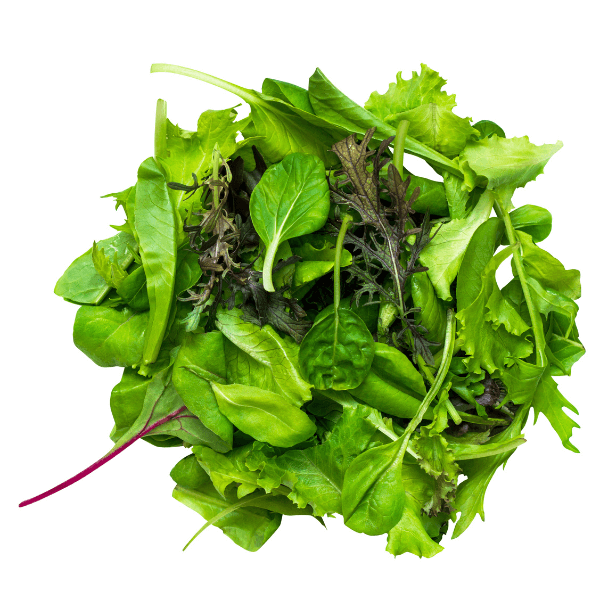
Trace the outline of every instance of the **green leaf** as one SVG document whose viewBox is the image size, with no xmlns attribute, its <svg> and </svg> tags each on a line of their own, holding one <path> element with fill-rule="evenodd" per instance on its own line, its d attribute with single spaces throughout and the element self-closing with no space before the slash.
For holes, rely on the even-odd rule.
<svg viewBox="0 0 600 600">
<path fill-rule="evenodd" d="M 438 72 L 434 71 L 425 65 L 421 63 L 421 74 L 413 71 L 411 79 L 406 80 L 402 78 L 402 72 L 398 72 L 396 76 L 396 83 L 391 83 L 386 93 L 382 95 L 377 92 L 372 93 L 365 105 L 366 108 L 381 119 L 385 119 L 388 115 L 400 113 L 415 108 L 424 104 L 434 103 L 443 108 L 450 109 L 456 106 L 455 95 L 450 95 L 440 89 L 446 84 L 446 80 L 440 77 Z"/>
<path fill-rule="evenodd" d="M 438 226 L 439 230 L 429 244 L 425 247 L 420 256 L 421 263 L 429 269 L 428 275 L 439 297 L 443 300 L 452 300 L 450 285 L 457 275 L 469 243 L 477 228 L 488 219 L 496 196 L 491 192 L 487 191 L 481 197 L 477 205 L 466 218 L 452 221 L 449 223 Z"/>
<path fill-rule="evenodd" d="M 197 512 L 208 521 L 233 505 L 236 501 L 235 495 L 230 493 L 225 500 L 214 487 L 192 454 L 178 463 L 170 474 L 177 483 L 181 481 L 187 484 L 194 484 L 194 488 L 179 484 L 173 490 L 173 498 Z M 277 529 L 281 522 L 281 515 L 260 508 L 249 506 L 245 506 L 236 509 L 215 522 L 215 526 L 222 530 L 233 542 L 246 550 L 253 552 L 261 548 Z"/>
<path fill-rule="evenodd" d="M 501 237 L 504 231 L 504 225 L 501 219 L 492 217 L 480 225 L 473 235 L 465 253 L 457 278 L 457 310 L 462 310 L 474 302 L 478 296 L 483 286 L 481 275 L 486 266 L 492 258 L 500 242 Z"/>
<path fill-rule="evenodd" d="M 273 457 L 257 451 L 247 462 L 248 467 L 254 470 L 260 470 L 259 483 L 268 490 L 283 484 L 293 490 L 288 497 L 300 507 L 312 506 L 315 517 L 342 511 L 342 502 L 341 498 L 344 475 L 351 462 L 368 447 L 376 431 L 376 426 L 367 418 L 376 411 L 368 407 L 358 405 L 353 407 L 345 407 L 342 416 L 325 442 L 319 445 L 299 450 L 295 449 Z"/>
<path fill-rule="evenodd" d="M 147 366 L 156 360 L 167 328 L 173 295 L 177 257 L 177 222 L 173 205 L 170 198 L 165 177 L 154 159 L 149 157 L 139 168 L 135 200 L 135 226 L 139 241 L 141 258 L 146 275 L 150 308 L 148 328 L 144 339 L 143 364 Z"/>
<path fill-rule="evenodd" d="M 118 253 L 115 253 L 113 257 L 109 258 L 105 253 L 104 248 L 99 248 L 95 241 L 92 248 L 92 261 L 96 270 L 102 277 L 108 285 L 114 288 L 118 288 L 119 286 L 127 276 L 127 272 L 121 265 L 119 261 Z"/>
<path fill-rule="evenodd" d="M 310 114 L 316 114 L 311 104 L 309 93 L 307 90 L 296 85 L 278 80 L 268 78 L 263 81 L 262 88 L 263 94 L 281 100 Z"/>
<path fill-rule="evenodd" d="M 410 286 L 414 307 L 421 309 L 415 316 L 416 322 L 424 326 L 428 332 L 425 336 L 427 340 L 443 344 L 445 338 L 446 322 L 446 312 L 443 304 L 437 296 L 426 271 L 412 274 L 410 281 Z"/>
<path fill-rule="evenodd" d="M 550 370 L 551 375 L 555 376 L 560 375 L 570 375 L 573 364 L 579 360 L 585 353 L 585 348 L 580 342 L 553 334 L 547 342 L 546 351 L 550 350 L 549 359 L 551 363 Z"/>
<path fill-rule="evenodd" d="M 74 345 L 101 367 L 126 366 L 139 366 L 142 360 L 142 354 L 148 321 L 148 313 L 136 313 L 127 308 L 120 310 L 98 306 L 82 306 L 77 312 L 73 332 Z"/>
<path fill-rule="evenodd" d="M 459 484 L 454 507 L 461 515 L 453 531 L 452 540 L 464 532 L 472 522 L 478 513 L 483 521 L 485 518 L 483 504 L 485 493 L 490 482 L 498 467 L 507 461 L 514 451 L 512 448 L 510 451 L 483 458 L 467 461 L 461 464 L 464 473 L 468 478 Z M 527 405 L 520 408 L 511 425 L 501 433 L 492 438 L 492 443 L 508 442 L 512 440 L 519 439 L 529 407 Z"/>
<path fill-rule="evenodd" d="M 537 243 L 547 238 L 551 231 L 552 227 L 552 215 L 547 209 L 532 205 L 524 205 L 510 212 L 509 216 L 515 229 L 519 230 L 531 236 L 533 241 Z M 508 245 L 508 240 L 506 235 L 502 242 L 504 245 Z"/>
<path fill-rule="evenodd" d="M 471 372 L 479 373 L 482 367 L 490 374 L 503 369 L 505 365 L 509 366 L 518 358 L 526 358 L 533 350 L 533 344 L 522 336 L 511 332 L 524 332 L 528 327 L 515 310 L 510 311 L 510 305 L 504 299 L 496 283 L 495 274 L 501 263 L 512 254 L 512 249 L 508 247 L 501 251 L 492 258 L 481 272 L 481 288 L 477 297 L 470 305 L 457 313 L 457 318 L 461 325 L 458 334 L 458 343 L 468 356 L 468 367 Z M 511 331 L 507 331 L 505 324 L 509 326 Z"/>
<path fill-rule="evenodd" d="M 282 242 L 288 239 L 311 233 L 323 227 L 329 214 L 329 188 L 325 175 L 325 168 L 323 162 L 314 156 L 295 153 L 288 156 L 279 163 L 269 167 L 252 193 L 250 203 L 250 211 L 253 223 L 259 236 L 266 246 L 263 274 L 264 286 L 267 291 L 274 292 L 271 275 L 277 249 Z"/>
<path fill-rule="evenodd" d="M 463 119 L 455 115 L 451 110 L 456 106 L 455 97 L 441 91 L 446 82 L 439 74 L 422 63 L 420 75 L 414 72 L 410 80 L 403 80 L 399 71 L 396 83 L 390 84 L 388 91 L 383 95 L 374 92 L 364 106 L 388 125 L 396 127 L 402 119 L 410 122 L 409 131 L 411 136 L 444 155 L 454 157 L 464 148 L 467 140 L 477 137 L 477 132 L 470 124 L 471 119 L 467 118 Z"/>
<path fill-rule="evenodd" d="M 257 145 L 264 157 L 271 163 L 277 163 L 289 154 L 298 152 L 315 155 L 330 166 L 333 157 L 328 151 L 336 140 L 343 138 L 343 131 L 320 118 L 279 98 L 242 87 L 194 70 L 172 65 L 153 64 L 150 72 L 170 72 L 192 77 L 219 87 L 236 95 L 250 105 L 253 128 L 253 135 L 261 138 Z"/>
<path fill-rule="evenodd" d="M 566 270 L 560 261 L 544 250 L 534 244 L 530 235 L 520 230 L 517 234 L 523 250 L 522 258 L 526 273 L 532 278 L 538 281 L 542 286 L 555 290 L 564 296 L 576 301 L 581 295 L 580 272 L 575 269 Z"/>
<path fill-rule="evenodd" d="M 356 388 L 351 391 L 352 395 L 369 405 L 387 414 L 402 418 L 411 418 L 415 415 L 426 392 L 423 378 L 410 361 L 404 354 L 395 348 L 381 343 L 375 343 L 375 353 L 371 369 L 363 382 Z M 431 418 L 431 412 L 426 413 L 426 418 Z"/>
<path fill-rule="evenodd" d="M 112 441 L 116 443 L 127 431 L 136 420 L 141 411 L 149 383 L 150 379 L 139 375 L 131 368 L 125 368 L 121 380 L 112 390 L 110 398 L 110 406 L 115 425 L 110 437 Z"/>
<path fill-rule="evenodd" d="M 525 186 L 528 182 L 536 179 L 538 175 L 543 174 L 543 168 L 549 160 L 562 146 L 562 142 L 538 146 L 530 143 L 528 137 L 506 139 L 495 135 L 489 138 L 484 138 L 477 141 L 469 141 L 457 160 L 464 177 L 465 186 L 470 190 L 479 185 L 485 185 L 490 189 L 494 189 L 504 193 L 510 198 L 515 189 Z M 508 199 L 507 211 L 512 208 Z"/>
<path fill-rule="evenodd" d="M 295 264 L 295 269 L 293 277 L 293 286 L 298 287 L 312 281 L 318 279 L 332 270 L 334 266 L 335 252 L 334 243 L 328 238 L 323 236 L 322 240 L 318 240 L 305 241 L 300 246 L 295 245 L 292 249 L 294 255 L 301 257 L 302 261 Z M 352 255 L 349 251 L 344 249 L 342 255 L 341 266 L 345 267 L 352 264 Z M 313 245 L 317 243 L 320 247 Z"/>
<path fill-rule="evenodd" d="M 97 305 L 106 297 L 111 287 L 97 271 L 93 261 L 93 247 L 73 261 L 55 285 L 54 293 L 73 303 Z M 95 244 L 98 250 L 103 252 L 107 260 L 111 261 L 118 257 L 118 266 L 125 270 L 133 261 L 133 257 L 127 246 L 135 246 L 135 239 L 128 233 L 121 232 L 116 235 Z"/>
<path fill-rule="evenodd" d="M 301 343 L 298 356 L 301 375 L 317 389 L 326 389 L 343 390 L 356 388 L 367 376 L 374 357 L 374 344 L 372 336 L 361 318 L 351 310 L 340 308 L 318 318 Z"/>
<path fill-rule="evenodd" d="M 565 448 L 578 454 L 579 450 L 571 443 L 572 429 L 580 426 L 570 418 L 562 409 L 566 407 L 577 415 L 578 411 L 559 391 L 556 383 L 551 376 L 548 369 L 541 378 L 535 394 L 533 403 L 534 415 L 534 424 L 541 413 L 544 414 L 560 438 Z"/>
<path fill-rule="evenodd" d="M 217 327 L 227 338 L 253 361 L 235 352 L 228 352 L 226 347 L 226 357 L 228 365 L 228 381 L 248 385 L 255 385 L 254 380 L 263 381 L 267 378 L 276 385 L 277 389 L 265 388 L 288 397 L 297 407 L 312 399 L 309 384 L 299 375 L 298 358 L 298 346 L 291 338 L 279 336 L 271 326 L 266 325 L 261 328 L 242 319 L 242 313 L 240 309 L 226 310 L 219 308 L 217 312 Z M 252 372 L 258 364 L 263 366 L 256 374 Z M 266 375 L 267 370 L 271 375 Z"/>
<path fill-rule="evenodd" d="M 222 439 L 225 445 L 231 448 L 233 441 L 233 427 L 230 421 L 223 415 L 219 409 L 216 398 L 209 381 L 226 382 L 225 356 L 223 346 L 223 334 L 217 331 L 208 333 L 188 333 L 185 337 L 173 366 L 173 384 L 189 411 L 198 417 L 206 427 Z"/>
<path fill-rule="evenodd" d="M 345 525 L 357 532 L 369 535 L 380 535 L 389 531 L 400 521 L 404 507 L 405 493 L 402 481 L 402 450 L 403 437 L 394 442 L 370 449 L 356 457 L 347 470 L 342 491 L 342 505 Z"/>
<path fill-rule="evenodd" d="M 463 189 L 463 179 L 451 173 L 445 172 L 444 175 L 444 186 L 448 204 L 450 216 L 452 220 L 459 219 L 464 219 L 467 215 L 467 205 L 470 195 L 469 191 Z"/>
<path fill-rule="evenodd" d="M 167 120 L 167 146 L 168 156 L 159 160 L 160 165 L 166 170 L 168 181 L 189 185 L 193 184 L 192 174 L 196 175 L 199 181 L 204 180 L 212 166 L 212 153 L 217 143 L 221 154 L 226 160 L 236 149 L 236 136 L 239 129 L 239 123 L 234 122 L 237 114 L 234 109 L 217 110 L 210 110 L 203 112 L 198 119 L 197 131 L 193 132 L 184 130 Z M 177 211 L 180 207 L 186 192 L 169 188 L 168 192 L 173 206 Z"/>
<path fill-rule="evenodd" d="M 531 401 L 534 395 L 545 369 L 545 367 L 525 362 L 521 360 L 517 359 L 514 365 L 502 372 L 501 378 L 507 390 L 507 395 L 506 399 L 516 405 L 524 404 Z"/>
<path fill-rule="evenodd" d="M 307 415 L 298 408 L 292 405 L 287 398 L 281 395 L 259 388 L 235 384 L 227 385 L 211 382 L 220 410 L 232 423 L 242 431 L 257 440 L 269 443 L 278 447 L 291 447 L 311 437 L 316 431 L 316 427 Z"/>
<path fill-rule="evenodd" d="M 406 495 L 405 504 L 401 520 L 389 531 L 386 550 L 395 556 L 408 552 L 420 557 L 431 558 L 444 549 L 431 538 L 427 528 L 433 520 L 423 514 L 423 507 L 434 492 L 434 480 L 415 464 L 405 464 L 402 469 L 402 477 Z"/>
<path fill-rule="evenodd" d="M 504 132 L 502 128 L 498 125 L 492 121 L 486 120 L 481 120 L 473 125 L 473 128 L 478 130 L 481 138 L 490 137 L 495 134 L 499 137 L 504 138 L 506 137 Z"/>
<path fill-rule="evenodd" d="M 138 312 L 148 311 L 150 307 L 146 283 L 146 275 L 143 267 L 139 266 L 132 271 L 128 275 L 117 288 L 117 293 L 130 308 Z"/>
</svg>

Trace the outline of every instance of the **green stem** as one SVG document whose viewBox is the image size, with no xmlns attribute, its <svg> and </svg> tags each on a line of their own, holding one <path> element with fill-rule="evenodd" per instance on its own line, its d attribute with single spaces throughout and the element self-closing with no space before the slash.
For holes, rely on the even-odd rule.
<svg viewBox="0 0 600 600">
<path fill-rule="evenodd" d="M 154 149 L 154 154 L 155 158 L 168 158 L 167 143 L 167 102 L 158 98 L 156 107 L 155 124 Z"/>
<path fill-rule="evenodd" d="M 278 244 L 274 240 L 269 246 L 266 253 L 263 264 L 263 285 L 266 291 L 270 292 L 274 292 L 275 290 L 272 277 L 272 271 L 273 269 L 275 256 L 278 248 Z"/>
<path fill-rule="evenodd" d="M 444 380 L 449 369 L 454 350 L 456 326 L 456 321 L 452 309 L 448 309 L 447 314 L 447 326 L 442 361 L 433 383 L 422 402 L 417 412 L 408 425 L 403 435 L 404 439 L 401 450 L 403 455 L 409 442 L 410 437 L 422 420 L 431 403 L 442 387 Z"/>
<path fill-rule="evenodd" d="M 429 367 L 425 362 L 422 356 L 418 354 L 417 358 L 417 362 L 421 370 L 424 374 L 426 378 L 430 385 L 434 385 L 434 377 Z M 448 412 L 454 423 L 457 425 L 461 424 L 463 420 L 462 418 L 448 397 L 444 401 Z"/>
<path fill-rule="evenodd" d="M 341 259 L 344 243 L 344 239 L 349 225 L 352 220 L 351 216 L 347 214 L 343 219 L 338 235 L 336 243 L 334 269 L 334 312 L 338 313 L 341 297 L 340 273 L 341 267 Z"/>
<path fill-rule="evenodd" d="M 522 288 L 526 304 L 530 315 L 536 348 L 536 365 L 542 367 L 547 366 L 547 360 L 545 352 L 545 338 L 543 330 L 543 325 L 539 315 L 533 303 L 521 255 L 521 247 L 520 243 L 517 239 L 516 233 L 508 212 L 504 207 L 504 202 L 496 202 L 495 203 L 495 210 L 503 219 L 509 243 L 512 249 L 514 263 Z"/>
<path fill-rule="evenodd" d="M 252 504 L 257 498 L 261 498 L 270 495 L 263 492 L 259 492 L 250 496 L 233 504 L 213 517 L 204 524 L 188 542 L 183 549 L 185 551 L 192 542 L 206 529 L 211 525 L 218 521 L 232 512 L 244 506 Z"/>
<path fill-rule="evenodd" d="M 394 140 L 394 144 L 393 163 L 392 163 L 399 173 L 401 178 L 403 179 L 403 162 L 405 147 L 405 143 L 410 122 L 402 119 L 398 125 L 396 136 Z"/>
<path fill-rule="evenodd" d="M 256 104 L 258 99 L 250 90 L 202 72 L 187 68 L 175 65 L 158 63 L 151 66 L 151 73 L 161 72 L 181 75 L 200 80 L 230 92 L 236 95 L 250 104 Z"/>
</svg>

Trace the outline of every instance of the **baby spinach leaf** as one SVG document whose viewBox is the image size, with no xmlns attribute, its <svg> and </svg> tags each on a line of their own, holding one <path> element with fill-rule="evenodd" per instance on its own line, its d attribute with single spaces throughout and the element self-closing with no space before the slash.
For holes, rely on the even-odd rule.
<svg viewBox="0 0 600 600">
<path fill-rule="evenodd" d="M 173 498 L 197 512 L 208 521 L 218 515 L 224 510 L 231 507 L 236 501 L 234 493 L 229 493 L 227 498 L 223 498 L 219 492 L 213 486 L 208 477 L 193 455 L 187 457 L 178 463 L 171 473 L 172 478 L 178 483 L 173 492 Z M 236 509 L 215 522 L 215 526 L 219 528 L 235 543 L 246 550 L 253 552 L 261 548 L 278 528 L 281 522 L 281 514 L 274 513 L 263 509 L 250 506 L 244 506 Z"/>
<path fill-rule="evenodd" d="M 533 242 L 540 242 L 547 238 L 551 231 L 552 227 L 552 215 L 547 209 L 532 205 L 524 205 L 510 212 L 509 216 L 515 229 L 526 233 L 532 237 Z M 502 243 L 508 245 L 508 238 L 504 237 Z"/>
<path fill-rule="evenodd" d="M 382 343 L 375 343 L 375 352 L 371 369 L 363 382 L 351 392 L 353 396 L 384 413 L 403 418 L 411 418 L 416 414 L 422 398 L 426 392 L 423 378 L 406 356 L 397 349 Z M 431 418 L 431 413 L 427 412 L 425 418 Z"/>
<path fill-rule="evenodd" d="M 416 316 L 416 321 L 425 327 L 428 332 L 425 336 L 428 340 L 439 343 L 443 343 L 445 334 L 446 324 L 446 312 L 443 304 L 437 296 L 426 271 L 420 273 L 414 273 L 411 277 L 410 285 L 413 302 L 415 307 L 419 307 L 420 309 Z"/>
<path fill-rule="evenodd" d="M 147 288 L 150 307 L 148 327 L 144 340 L 143 357 L 143 365 L 149 365 L 156 360 L 167 328 L 173 295 L 177 255 L 177 241 L 176 218 L 164 175 L 153 158 L 149 158 L 139 167 L 135 201 L 135 226 L 139 241 L 140 251 L 147 280 Z"/>
<path fill-rule="evenodd" d="M 332 309 L 317 317 L 316 322 L 300 344 L 299 361 L 301 372 L 305 379 L 318 389 L 332 389 L 336 390 L 353 389 L 363 381 L 370 369 L 374 353 L 373 339 L 365 324 L 356 313 L 340 307 L 340 267 L 344 238 L 352 217 L 347 215 L 343 221 L 338 235 L 334 265 L 334 301 Z"/>
<path fill-rule="evenodd" d="M 250 203 L 250 212 L 255 229 L 266 247 L 263 271 L 263 285 L 267 291 L 273 292 L 272 271 L 278 247 L 283 241 L 316 231 L 325 224 L 329 211 L 329 189 L 325 175 L 324 163 L 315 156 L 296 153 L 285 157 L 281 162 L 268 169 L 252 192 Z"/>
<path fill-rule="evenodd" d="M 133 368 L 125 368 L 120 382 L 113 388 L 110 398 L 110 405 L 111 411 L 115 424 L 110 436 L 112 441 L 115 443 L 126 433 L 136 420 L 142 409 L 144 400 L 150 380 L 146 377 L 140 376 Z"/>
<path fill-rule="evenodd" d="M 95 268 L 92 255 L 93 247 L 73 262 L 57 282 L 54 292 L 68 301 L 78 304 L 86 304 L 97 305 L 105 298 L 111 287 Z M 129 233 L 119 232 L 116 236 L 101 241 L 96 244 L 97 249 L 102 251 L 109 261 L 118 256 L 118 265 L 125 270 L 133 261 L 133 256 L 127 246 L 135 246 L 135 239 Z"/>
<path fill-rule="evenodd" d="M 139 267 L 130 272 L 117 289 L 117 293 L 130 308 L 138 312 L 148 311 L 150 307 L 146 282 L 146 275 L 143 267 Z"/>
<path fill-rule="evenodd" d="M 252 359 L 265 367 L 255 377 L 264 378 L 264 370 L 270 371 L 272 378 L 278 389 L 270 389 L 289 398 L 293 404 L 300 406 L 311 399 L 310 385 L 300 376 L 298 364 L 298 346 L 290 337 L 278 335 L 272 327 L 268 325 L 261 327 L 243 320 L 239 309 L 230 310 L 218 309 L 217 314 L 217 327 L 231 342 Z M 235 368 L 238 376 L 246 378 L 255 376 L 249 374 L 249 368 L 254 369 L 254 363 L 237 353 L 228 352 L 228 380 L 233 380 L 229 373 L 229 368 Z M 254 385 L 248 380 L 234 382 L 248 385 Z M 233 361 L 237 362 L 237 368 L 232 365 Z"/>
<path fill-rule="evenodd" d="M 137 313 L 127 308 L 120 310 L 99 306 L 83 306 L 78 310 L 75 320 L 73 332 L 74 345 L 78 348 L 99 366 L 105 367 L 122 366 L 139 366 L 142 360 L 142 355 L 148 322 L 149 312 Z"/>
<path fill-rule="evenodd" d="M 173 368 L 173 385 L 188 409 L 200 419 L 205 426 L 222 439 L 225 445 L 231 448 L 233 441 L 233 427 L 231 423 L 220 411 L 214 394 L 210 384 L 211 381 L 226 383 L 225 359 L 222 333 L 215 331 L 208 333 L 187 333 L 176 357 Z"/>
<path fill-rule="evenodd" d="M 380 535 L 387 532 L 395 526 L 401 518 L 404 506 L 405 493 L 402 481 L 402 437 L 392 443 L 370 449 L 356 457 L 347 470 L 342 491 L 342 505 L 345 525 L 357 532 L 369 535 Z"/>
<path fill-rule="evenodd" d="M 302 341 L 299 354 L 299 363 L 302 376 L 318 389 L 328 389 L 343 390 L 356 388 L 364 379 L 369 371 L 374 355 L 373 338 L 361 318 L 349 309 L 339 308 L 316 322 Z"/>
<path fill-rule="evenodd" d="M 236 384 L 227 385 L 211 382 L 221 412 L 237 427 L 242 431 L 257 440 L 266 442 L 279 447 L 291 447 L 311 437 L 316 431 L 316 427 L 307 415 L 298 408 L 292 405 L 287 398 L 278 394 L 258 388 Z"/>
</svg>

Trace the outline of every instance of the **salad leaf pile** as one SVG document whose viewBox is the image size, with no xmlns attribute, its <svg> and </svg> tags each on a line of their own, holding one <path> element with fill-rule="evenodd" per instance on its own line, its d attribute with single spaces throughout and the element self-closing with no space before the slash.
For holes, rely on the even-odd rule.
<svg viewBox="0 0 600 600">
<path fill-rule="evenodd" d="M 133 187 L 110 195 L 127 216 L 114 237 L 96 243 L 67 268 L 54 292 L 79 307 L 74 323 L 74 344 L 99 366 L 124 369 L 110 396 L 113 448 L 96 463 L 55 488 L 20 504 L 29 505 L 87 476 L 140 438 L 160 448 L 184 446 L 192 452 L 173 467 L 174 497 L 207 520 L 198 533 L 212 524 L 249 552 L 259 549 L 277 530 L 284 515 L 323 518 L 337 513 L 354 532 L 386 536 L 388 553 L 434 557 L 452 519 L 455 538 L 464 532 L 478 513 L 484 519 L 483 498 L 495 472 L 525 440 L 522 433 L 530 411 L 544 414 L 567 449 L 577 452 L 570 439 L 576 424 L 564 410 L 578 411 L 559 392 L 554 377 L 566 375 L 585 352 L 575 322 L 580 291 L 579 271 L 566 268 L 538 245 L 551 233 L 552 217 L 544 207 L 512 205 L 513 192 L 536 179 L 561 143 L 536 146 L 527 137 L 508 138 L 496 123 L 457 116 L 455 97 L 441 90 L 446 81 L 426 66 L 406 80 L 399 73 L 384 95 L 374 91 L 363 107 L 350 100 L 317 69 L 306 88 L 268 78 L 258 92 L 188 69 L 158 63 L 151 71 L 186 75 L 228 90 L 250 105 L 250 116 L 239 120 L 234 108 L 202 112 L 195 131 L 184 130 L 167 119 L 165 101 L 157 101 L 154 156 L 141 163 Z M 405 151 L 422 159 L 440 176 L 436 181 L 412 174 L 404 166 Z M 514 277 L 501 289 L 495 277 L 500 266 L 509 259 Z"/>
</svg>

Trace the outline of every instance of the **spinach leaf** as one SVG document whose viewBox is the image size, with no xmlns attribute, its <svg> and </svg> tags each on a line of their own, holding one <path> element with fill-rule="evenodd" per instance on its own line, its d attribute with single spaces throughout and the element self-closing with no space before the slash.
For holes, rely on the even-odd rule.
<svg viewBox="0 0 600 600">
<path fill-rule="evenodd" d="M 93 247 L 73 262 L 57 282 L 54 292 L 68 301 L 78 304 L 86 304 L 97 305 L 106 297 L 111 287 L 98 272 L 95 267 L 92 256 Z M 120 231 L 117 235 L 97 243 L 96 247 L 104 252 L 107 259 L 112 260 L 117 257 L 118 263 L 121 268 L 126 269 L 133 261 L 133 254 L 128 250 L 128 246 L 135 246 L 135 240 L 130 234 Z"/>
<path fill-rule="evenodd" d="M 260 441 L 266 442 L 279 447 L 291 447 L 311 437 L 316 431 L 315 425 L 306 414 L 292 404 L 284 396 L 259 388 L 237 384 L 224 385 L 219 383 L 211 382 L 220 410 L 232 423 L 242 431 Z"/>
<path fill-rule="evenodd" d="M 278 335 L 270 325 L 262 327 L 245 321 L 241 318 L 242 313 L 239 309 L 229 310 L 218 309 L 216 327 L 243 353 L 249 356 L 253 361 L 238 353 L 229 352 L 227 356 L 228 368 L 228 380 L 247 385 L 254 385 L 248 377 L 265 378 L 264 372 L 269 370 L 272 377 L 268 377 L 279 389 L 266 388 L 290 398 L 293 404 L 300 406 L 311 399 L 310 385 L 300 376 L 298 364 L 298 346 L 291 338 Z M 265 367 L 256 374 L 249 374 L 249 370 L 254 370 L 257 362 Z M 244 380 L 239 381 L 229 372 L 231 370 Z M 234 361 L 238 366 L 233 366 Z"/>
<path fill-rule="evenodd" d="M 139 366 L 142 361 L 143 347 L 149 320 L 149 312 L 137 313 L 127 308 L 120 310 L 99 306 L 83 306 L 78 310 L 75 320 L 73 332 L 74 345 L 101 367 L 126 366 Z"/>
<path fill-rule="evenodd" d="M 342 505 L 345 525 L 357 532 L 369 535 L 380 535 L 387 532 L 395 526 L 401 518 L 404 506 L 405 493 L 402 481 L 402 449 L 403 439 L 401 438 L 394 442 L 368 450 L 357 457 L 351 464 L 346 473 L 342 494 Z"/>
<path fill-rule="evenodd" d="M 211 381 L 226 383 L 225 359 L 222 333 L 216 331 L 208 333 L 187 333 L 176 357 L 173 368 L 173 384 L 189 411 L 196 415 L 206 427 L 222 439 L 230 449 L 233 442 L 233 427 L 231 423 L 220 411 L 214 394 L 210 384 Z"/>
<path fill-rule="evenodd" d="M 334 271 L 334 300 L 333 309 L 320 316 L 301 343 L 298 357 L 302 376 L 318 389 L 329 389 L 342 390 L 355 388 L 364 380 L 370 369 L 374 354 L 374 345 L 372 336 L 361 318 L 351 310 L 340 307 L 340 274 L 341 260 L 344 238 L 352 217 L 347 215 L 342 222 L 337 240 Z"/>
<path fill-rule="evenodd" d="M 171 476 L 177 484 L 173 492 L 173 498 L 197 512 L 204 518 L 208 520 L 217 516 L 225 509 L 229 508 L 236 502 L 235 495 L 230 494 L 225 498 L 215 489 L 206 473 L 198 463 L 194 455 L 185 458 L 177 464 L 171 472 Z M 281 515 L 270 511 L 250 506 L 244 506 L 236 509 L 215 522 L 215 526 L 219 528 L 236 544 L 249 551 L 255 551 L 261 548 L 278 528 L 281 522 Z"/>
<path fill-rule="evenodd" d="M 266 251 L 263 269 L 263 284 L 266 290 L 271 292 L 275 291 L 272 280 L 272 272 L 275 256 L 280 244 L 288 239 L 311 233 L 323 227 L 329 213 L 329 189 L 325 175 L 324 163 L 315 156 L 295 153 L 286 157 L 279 163 L 269 168 L 253 191 L 250 200 L 250 212 L 255 229 L 266 247 Z"/>
<path fill-rule="evenodd" d="M 143 365 L 149 365 L 156 360 L 167 328 L 173 295 L 177 255 L 177 235 L 175 214 L 164 175 L 153 158 L 149 158 L 139 167 L 135 199 L 135 226 L 139 240 L 140 250 L 147 281 L 147 288 L 150 306 L 148 326 L 144 340 L 143 357 Z"/>
<path fill-rule="evenodd" d="M 422 398 L 426 392 L 423 378 L 406 356 L 397 349 L 382 343 L 375 343 L 375 351 L 372 366 L 366 378 L 359 386 L 351 391 L 352 395 L 369 405 L 385 413 L 404 418 L 411 418 L 416 414 Z M 431 418 L 431 413 L 427 412 L 426 418 Z"/>
</svg>

